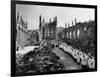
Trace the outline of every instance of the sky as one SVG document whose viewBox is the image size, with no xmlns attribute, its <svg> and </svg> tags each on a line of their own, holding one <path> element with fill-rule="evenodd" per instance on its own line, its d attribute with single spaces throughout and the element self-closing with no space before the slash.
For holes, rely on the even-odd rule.
<svg viewBox="0 0 100 77">
<path fill-rule="evenodd" d="M 70 24 L 71 27 L 72 25 L 72 20 L 75 25 L 75 17 L 78 23 L 79 22 L 85 22 L 90 20 L 94 20 L 95 18 L 95 13 L 94 9 L 88 8 L 82 8 L 70 7 L 66 7 L 52 6 L 36 5 L 29 5 L 21 4 L 17 4 L 16 7 L 16 17 L 18 12 L 19 12 L 19 15 L 23 17 L 22 18 L 26 21 L 27 21 L 28 25 L 28 29 L 31 30 L 35 29 L 39 29 L 39 16 L 41 15 L 43 20 L 44 17 L 45 22 L 49 22 L 49 21 L 51 17 L 51 22 L 52 20 L 56 15 L 57 17 L 57 27 L 65 27 L 65 23 Z"/>
</svg>

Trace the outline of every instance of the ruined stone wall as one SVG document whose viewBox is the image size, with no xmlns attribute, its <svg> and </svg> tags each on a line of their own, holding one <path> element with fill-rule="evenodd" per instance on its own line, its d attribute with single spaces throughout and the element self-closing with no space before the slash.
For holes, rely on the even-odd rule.
<svg viewBox="0 0 100 77">
<path fill-rule="evenodd" d="M 86 39 L 90 37 L 94 36 L 93 29 L 95 29 L 95 22 L 93 21 L 91 22 L 87 22 L 79 24 L 76 25 L 65 29 L 64 32 L 65 38 L 72 40 L 79 39 L 79 40 Z"/>
<path fill-rule="evenodd" d="M 24 21 L 21 15 L 20 17 L 18 13 L 18 15 L 16 21 L 16 48 L 23 49 L 27 43 L 28 41 L 27 42 L 28 37 L 27 30 L 27 22 Z"/>
<path fill-rule="evenodd" d="M 28 37 L 27 30 L 23 28 L 21 24 L 19 23 L 16 24 L 17 28 L 17 32 L 16 37 L 17 46 L 21 49 L 23 49 L 25 45 L 26 45 L 28 41 L 27 42 Z"/>
<path fill-rule="evenodd" d="M 39 22 L 40 22 L 39 27 L 40 30 L 39 35 L 39 39 L 40 41 L 44 39 L 56 39 L 56 29 L 57 21 L 57 17 L 54 17 L 53 21 L 52 23 L 50 18 L 50 22 L 45 22 L 44 17 L 42 21 L 41 19 L 41 17 L 40 15 Z"/>
</svg>

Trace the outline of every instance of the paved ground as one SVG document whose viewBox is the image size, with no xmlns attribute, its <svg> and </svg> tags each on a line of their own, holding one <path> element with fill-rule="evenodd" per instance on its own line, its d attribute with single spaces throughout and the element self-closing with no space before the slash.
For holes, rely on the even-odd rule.
<svg viewBox="0 0 100 77">
<path fill-rule="evenodd" d="M 76 63 L 75 62 L 72 58 L 71 56 L 70 56 L 66 53 L 60 49 L 58 48 L 54 48 L 52 52 L 56 53 L 56 55 L 60 57 L 61 61 L 64 65 L 66 70 L 74 70 L 81 69 L 81 66 Z"/>
<path fill-rule="evenodd" d="M 39 47 L 37 46 L 26 46 L 28 47 L 23 47 L 25 48 L 18 50 L 20 51 L 16 51 L 16 54 L 20 53 L 18 54 L 23 54 L 23 55 L 33 50 L 34 50 L 35 47 Z"/>
</svg>

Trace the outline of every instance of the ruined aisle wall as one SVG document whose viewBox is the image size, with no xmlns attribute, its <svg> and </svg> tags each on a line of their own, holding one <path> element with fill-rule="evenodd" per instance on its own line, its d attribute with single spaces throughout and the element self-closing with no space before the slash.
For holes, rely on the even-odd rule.
<svg viewBox="0 0 100 77">
<path fill-rule="evenodd" d="M 94 28 L 95 30 L 95 21 L 91 21 L 93 22 L 88 22 L 79 24 L 65 29 L 64 32 L 65 37 L 63 37 L 71 40 L 79 39 L 80 40 L 89 38 L 93 37 L 95 33 L 94 30 L 95 32 Z M 94 33 L 93 33 L 93 32 L 94 32 Z"/>
<path fill-rule="evenodd" d="M 19 49 L 23 49 L 25 46 L 26 44 L 27 46 L 28 40 L 27 42 L 28 37 L 29 37 L 27 33 L 27 29 L 23 28 L 21 23 L 17 22 L 16 25 L 17 34 L 16 35 L 16 47 L 19 47 Z"/>
</svg>

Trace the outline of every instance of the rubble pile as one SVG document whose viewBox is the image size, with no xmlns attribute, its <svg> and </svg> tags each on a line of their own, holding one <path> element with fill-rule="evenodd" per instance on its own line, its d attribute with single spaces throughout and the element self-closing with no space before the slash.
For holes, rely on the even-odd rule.
<svg viewBox="0 0 100 77">
<path fill-rule="evenodd" d="M 31 51 L 23 56 L 23 58 L 22 56 L 18 62 L 18 58 L 16 61 L 16 69 L 17 67 L 16 71 L 18 74 L 27 73 L 34 73 L 47 72 L 60 71 L 64 70 L 64 66 L 65 65 L 61 64 L 60 59 L 56 54 L 51 52 L 52 48 L 46 47 L 44 46 L 40 51 L 39 48 L 36 48 L 32 51 Z"/>
</svg>

